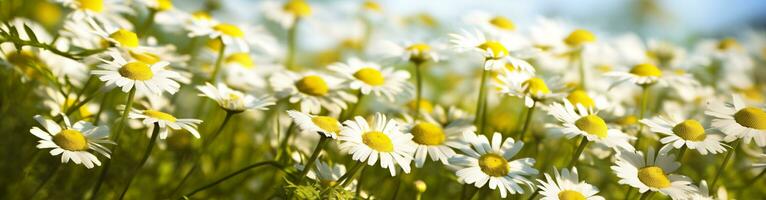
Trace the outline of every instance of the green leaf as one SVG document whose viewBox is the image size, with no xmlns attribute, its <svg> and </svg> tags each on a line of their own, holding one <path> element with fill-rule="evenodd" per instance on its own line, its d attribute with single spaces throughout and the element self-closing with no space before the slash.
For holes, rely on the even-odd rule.
<svg viewBox="0 0 766 200">
<path fill-rule="evenodd" d="M 26 33 L 32 42 L 39 43 L 37 37 L 30 27 L 26 24 L 24 24 L 24 28 Z"/>
</svg>

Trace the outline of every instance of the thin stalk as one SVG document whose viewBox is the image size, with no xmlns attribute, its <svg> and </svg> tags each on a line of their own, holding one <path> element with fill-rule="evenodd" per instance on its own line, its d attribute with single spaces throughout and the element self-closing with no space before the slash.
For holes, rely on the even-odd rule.
<svg viewBox="0 0 766 200">
<path fill-rule="evenodd" d="M 366 176 L 364 176 L 367 169 L 368 168 L 363 168 L 359 177 L 358 182 L 356 187 L 355 196 L 356 198 L 360 198 L 361 190 L 362 183 L 363 181 Z"/>
<path fill-rule="evenodd" d="M 538 187 L 530 196 L 528 199 L 528 200 L 532 200 L 537 196 L 539 195 L 540 188 Z"/>
<path fill-rule="evenodd" d="M 683 163 L 683 159 L 686 151 L 688 149 L 686 145 L 684 145 L 679 151 L 679 153 L 678 158 L 679 162 Z"/>
<path fill-rule="evenodd" d="M 326 192 L 328 192 L 339 186 L 339 185 L 346 186 L 346 183 L 349 178 L 354 175 L 359 168 L 364 166 L 365 164 L 362 162 L 356 162 L 356 164 L 349 170 L 338 179 L 336 184 L 328 188 L 321 192 L 321 194 L 326 194 Z"/>
<path fill-rule="evenodd" d="M 633 193 L 634 188 L 630 186 L 628 186 L 629 188 L 627 192 L 626 191 L 625 195 L 623 199 L 627 200 L 628 199 L 632 196 L 632 191 Z"/>
<path fill-rule="evenodd" d="M 138 31 L 138 33 L 142 38 L 148 36 L 151 32 L 151 27 L 154 23 L 155 19 L 155 17 L 158 11 L 154 9 L 149 9 L 149 13 L 147 19 L 147 21 L 142 25 Z"/>
<path fill-rule="evenodd" d="M 398 196 L 402 183 L 403 175 L 401 174 L 398 175 L 395 187 L 394 192 L 391 199 L 394 200 L 396 200 Z"/>
<path fill-rule="evenodd" d="M 133 104 L 136 91 L 136 87 L 133 87 L 130 91 L 128 95 L 127 101 L 119 123 L 115 131 L 111 133 L 114 135 L 114 139 L 117 144 L 121 144 L 120 143 L 119 139 L 125 124 L 126 124 L 128 116 Z M 102 170 L 97 182 L 91 194 L 91 200 L 96 199 L 99 191 L 104 180 L 105 180 L 109 170 L 111 166 L 112 159 L 107 159 Z M 113 150 L 112 155 L 116 155 L 116 152 L 120 149 L 117 147 Z"/>
<path fill-rule="evenodd" d="M 100 121 L 100 117 L 104 110 L 106 102 L 109 98 L 107 97 L 110 97 L 111 92 L 108 92 L 103 95 L 101 100 L 99 106 L 97 113 L 92 117 L 94 117 L 93 122 L 94 122 L 93 124 L 97 126 L 98 125 Z"/>
<path fill-rule="evenodd" d="M 420 111 L 420 107 L 422 96 L 422 81 L 421 62 L 414 62 L 415 66 L 416 86 L 416 92 L 415 113 L 415 120 L 419 119 L 421 110 Z"/>
<path fill-rule="evenodd" d="M 119 199 L 122 200 L 129 189 L 133 180 L 140 170 L 144 165 L 148 159 L 155 145 L 156 141 L 158 137 L 160 128 L 158 123 L 156 122 L 155 122 L 151 137 L 143 156 L 139 164 L 128 180 L 127 184 L 126 185 L 121 194 Z"/>
<path fill-rule="evenodd" d="M 536 108 L 537 102 L 534 102 L 532 106 L 527 111 L 525 121 L 523 125 L 520 133 L 520 137 L 517 139 L 520 141 L 524 141 L 525 135 L 528 130 L 529 126 L 533 116 L 534 110 Z"/>
<path fill-rule="evenodd" d="M 488 76 L 489 72 L 489 70 L 484 70 L 483 68 L 479 89 L 479 96 L 477 102 L 475 119 L 474 124 L 480 128 L 478 133 L 483 134 L 485 128 L 480 126 L 481 121 L 480 120 L 484 117 L 483 108 L 485 101 L 484 101 L 486 94 L 486 80 Z"/>
<path fill-rule="evenodd" d="M 307 160 L 306 164 L 298 177 L 297 184 L 301 184 L 305 177 L 312 167 L 314 163 L 317 159 L 320 153 L 328 143 L 328 137 L 326 137 L 322 135 L 320 135 L 320 140 L 316 146 L 312 154 L 308 160 Z"/>
<path fill-rule="evenodd" d="M 640 200 L 644 200 L 648 198 L 652 192 L 651 191 L 647 191 L 647 192 L 642 193 L 639 199 Z"/>
<path fill-rule="evenodd" d="M 287 30 L 287 54 L 285 62 L 285 65 L 288 70 L 293 70 L 294 66 L 295 56 L 296 52 L 297 34 L 297 27 L 300 20 L 296 19 L 292 26 Z"/>
<path fill-rule="evenodd" d="M 579 146 L 573 154 L 571 159 L 568 165 L 568 168 L 570 168 L 576 165 L 577 162 L 579 157 L 582 153 L 585 148 L 589 143 L 589 142 L 585 136 L 580 136 L 581 138 Z"/>
<path fill-rule="evenodd" d="M 711 190 L 708 192 L 712 193 L 713 190 L 714 192 L 716 188 L 716 184 L 720 176 L 725 169 L 727 167 L 730 160 L 733 156 L 733 155 L 738 149 L 741 143 L 741 139 L 735 143 L 735 144 L 733 149 L 728 152 L 727 153 L 720 167 L 719 167 L 717 172 L 709 188 Z"/>
<path fill-rule="evenodd" d="M 262 161 L 264 162 L 260 162 L 252 164 L 232 173 L 219 179 L 194 190 L 192 192 L 188 193 L 181 198 L 178 199 L 184 199 L 190 197 L 199 192 L 205 190 L 223 182 L 231 178 L 248 171 L 248 170 L 262 166 L 268 165 L 281 169 L 285 167 L 275 161 Z"/>
<path fill-rule="evenodd" d="M 649 85 L 642 85 L 641 105 L 639 113 L 639 120 L 644 119 L 649 93 Z M 644 127 L 643 123 L 639 123 L 639 129 L 637 133 L 637 139 L 635 145 L 637 148 L 643 136 L 642 134 Z"/>
<path fill-rule="evenodd" d="M 352 104 L 350 108 L 344 111 L 344 113 L 343 113 L 340 121 L 344 121 L 352 117 L 356 111 L 360 103 L 361 105 L 363 100 L 364 94 L 360 91 L 362 90 L 358 90 L 356 96 L 357 102 L 353 104 Z"/>
<path fill-rule="evenodd" d="M 749 186 L 753 185 L 753 184 L 763 176 L 766 175 L 766 169 L 763 170 L 756 176 L 751 179 L 748 180 L 744 186 L 746 187 Z"/>
<path fill-rule="evenodd" d="M 212 73 L 210 78 L 211 78 L 210 82 L 214 83 L 213 84 L 217 82 L 217 77 L 222 66 L 222 62 L 224 59 L 226 46 L 223 42 L 221 37 L 216 38 L 219 40 L 221 40 L 221 45 L 217 56 L 218 56 L 215 63 L 214 70 Z"/>
<path fill-rule="evenodd" d="M 580 84 L 579 86 L 581 90 L 587 91 L 587 83 L 585 67 L 584 60 L 582 57 L 582 50 L 578 50 L 573 56 L 573 59 L 577 62 L 579 74 Z"/>
</svg>

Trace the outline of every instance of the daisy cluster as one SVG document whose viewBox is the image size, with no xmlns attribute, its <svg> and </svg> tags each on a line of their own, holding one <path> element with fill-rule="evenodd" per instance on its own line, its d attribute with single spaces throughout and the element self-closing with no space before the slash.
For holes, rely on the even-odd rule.
<svg viewBox="0 0 766 200">
<path fill-rule="evenodd" d="M 229 1 L 208 1 L 196 11 L 171 0 L 34 0 L 17 3 L 31 12 L 3 12 L 0 27 L 0 95 L 1 131 L 14 134 L 6 145 L 16 161 L 0 163 L 10 175 L 0 182 L 9 200 L 35 197 L 77 199 L 183 199 L 206 198 L 283 199 L 560 199 L 564 200 L 631 199 L 762 199 L 766 194 L 761 178 L 766 173 L 762 148 L 766 147 L 766 33 L 753 30 L 731 37 L 696 39 L 684 43 L 588 28 L 558 19 L 538 17 L 522 27 L 505 15 L 480 11 L 465 11 L 463 22 L 446 24 L 430 14 L 398 15 L 388 11 L 384 3 L 371 0 L 339 3 L 298 0 L 271 0 L 256 3 L 258 19 L 232 19 L 221 6 L 232 6 Z"/>
</svg>

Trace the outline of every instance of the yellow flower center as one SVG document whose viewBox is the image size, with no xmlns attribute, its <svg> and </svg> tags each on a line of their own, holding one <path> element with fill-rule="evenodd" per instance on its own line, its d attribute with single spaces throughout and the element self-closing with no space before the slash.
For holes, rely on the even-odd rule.
<svg viewBox="0 0 766 200">
<path fill-rule="evenodd" d="M 407 51 L 412 52 L 411 56 L 411 60 L 414 62 L 422 62 L 427 60 L 429 55 L 427 53 L 431 51 L 431 47 L 427 44 L 423 43 L 417 43 L 411 45 L 407 47 L 406 48 Z"/>
<path fill-rule="evenodd" d="M 425 122 L 416 124 L 411 131 L 413 135 L 413 141 L 419 144 L 428 145 L 440 145 L 445 141 L 446 137 L 442 129 L 439 125 L 431 123 Z"/>
<path fill-rule="evenodd" d="M 676 125 L 672 129 L 673 133 L 677 135 L 685 140 L 692 141 L 703 141 L 706 137 L 705 130 L 701 124 L 696 120 L 686 120 Z"/>
<path fill-rule="evenodd" d="M 139 45 L 139 41 L 137 36 L 134 32 L 124 29 L 120 29 L 108 35 L 112 39 L 113 39 L 123 46 L 132 48 L 140 46 Z"/>
<path fill-rule="evenodd" d="M 382 11 L 382 7 L 376 2 L 368 0 L 363 3 L 363 8 L 371 11 L 380 12 Z"/>
<path fill-rule="evenodd" d="M 490 23 L 496 27 L 497 28 L 507 30 L 515 30 L 515 24 L 509 19 L 503 16 L 496 16 L 490 20 Z"/>
<path fill-rule="evenodd" d="M 536 77 L 534 77 L 527 80 L 522 83 L 522 86 L 526 88 L 525 91 L 526 93 L 535 95 L 540 94 L 548 94 L 551 92 L 545 83 L 543 79 Z"/>
<path fill-rule="evenodd" d="M 316 116 L 311 118 L 311 121 L 317 126 L 322 129 L 330 132 L 336 134 L 340 132 L 340 127 L 339 123 L 335 118 L 324 116 Z"/>
<path fill-rule="evenodd" d="M 564 40 L 565 43 L 571 46 L 579 46 L 588 43 L 594 42 L 596 41 L 596 37 L 595 36 L 592 32 L 582 29 L 577 29 L 569 34 Z"/>
<path fill-rule="evenodd" d="M 594 100 L 584 91 L 582 90 L 576 90 L 572 92 L 566 97 L 568 101 L 574 105 L 580 104 L 587 108 L 592 108 L 595 104 Z"/>
<path fill-rule="evenodd" d="M 149 80 L 153 77 L 153 73 L 149 65 L 145 63 L 141 62 L 131 62 L 122 66 L 118 71 L 121 76 L 134 80 L 138 80 L 142 81 Z"/>
<path fill-rule="evenodd" d="M 619 119 L 618 119 L 617 123 L 624 126 L 632 125 L 637 123 L 638 122 L 638 118 L 636 116 L 632 115 L 628 115 L 628 116 L 623 117 Z"/>
<path fill-rule="evenodd" d="M 571 190 L 564 190 L 560 192 L 559 191 L 558 196 L 559 200 L 584 200 L 586 199 L 584 195 L 583 195 L 579 192 Z"/>
<path fill-rule="evenodd" d="M 77 0 L 81 9 L 88 10 L 95 12 L 102 12 L 104 8 L 103 4 L 103 0 Z"/>
<path fill-rule="evenodd" d="M 57 145 L 62 148 L 66 150 L 73 151 L 84 151 L 88 149 L 88 144 L 87 140 L 82 133 L 76 130 L 66 129 L 53 136 L 52 141 Z"/>
<path fill-rule="evenodd" d="M 663 169 L 659 167 L 655 166 L 648 166 L 638 170 L 638 177 L 641 182 L 648 186 L 656 188 L 665 188 L 670 186 L 671 182 L 665 174 Z"/>
<path fill-rule="evenodd" d="M 603 119 L 596 115 L 589 115 L 576 120 L 575 123 L 576 127 L 585 132 L 592 135 L 598 136 L 599 138 L 603 138 L 607 137 L 608 133 L 608 127 Z"/>
<path fill-rule="evenodd" d="M 734 114 L 734 118 L 737 123 L 745 127 L 755 129 L 762 130 L 766 130 L 766 113 L 762 109 L 751 107 L 747 107 L 738 111 Z"/>
<path fill-rule="evenodd" d="M 251 58 L 248 53 L 235 53 L 230 55 L 225 59 L 226 63 L 235 63 L 240 65 L 246 68 L 252 68 L 255 66 Z"/>
<path fill-rule="evenodd" d="M 745 89 L 741 90 L 741 92 L 746 99 L 750 99 L 750 100 L 758 102 L 762 102 L 764 99 L 764 94 L 761 92 L 759 87 L 756 86 L 752 86 Z"/>
<path fill-rule="evenodd" d="M 47 1 L 41 1 L 37 3 L 37 4 L 33 13 L 34 18 L 40 22 L 47 27 L 51 27 L 54 26 L 62 19 L 61 14 L 61 9 L 58 5 L 51 3 Z"/>
<path fill-rule="evenodd" d="M 367 67 L 366 67 L 356 71 L 353 75 L 354 77 L 366 83 L 367 84 L 374 86 L 379 86 L 384 84 L 385 80 L 380 71 L 373 68 Z"/>
<path fill-rule="evenodd" d="M 157 5 L 156 9 L 159 11 L 165 11 L 173 9 L 173 5 L 172 0 L 155 0 L 157 1 Z"/>
<path fill-rule="evenodd" d="M 42 62 L 40 58 L 34 53 L 31 51 L 27 50 L 23 50 L 21 51 L 11 52 L 6 55 L 6 58 L 8 62 L 14 65 L 19 66 L 24 66 L 28 67 L 34 65 L 41 64 Z"/>
<path fill-rule="evenodd" d="M 314 96 L 323 96 L 327 94 L 329 90 L 327 83 L 320 76 L 314 75 L 309 75 L 295 82 L 296 87 L 300 92 Z"/>
<path fill-rule="evenodd" d="M 486 174 L 495 177 L 501 177 L 507 175 L 510 171 L 510 167 L 507 160 L 500 155 L 493 153 L 488 153 L 483 155 L 479 159 L 479 166 L 482 171 Z"/>
<path fill-rule="evenodd" d="M 154 64 L 160 61 L 160 59 L 157 55 L 150 53 L 146 52 L 142 53 L 142 52 L 129 51 L 129 53 L 133 58 L 149 65 Z"/>
<path fill-rule="evenodd" d="M 211 50 L 217 52 L 219 52 L 222 47 L 223 49 L 223 44 L 221 40 L 219 39 L 212 39 L 207 41 L 206 46 Z"/>
<path fill-rule="evenodd" d="M 222 33 L 229 36 L 234 37 L 240 38 L 244 36 L 244 32 L 241 29 L 234 25 L 225 23 L 221 23 L 214 26 L 213 29 Z"/>
<path fill-rule="evenodd" d="M 175 117 L 170 114 L 163 112 L 155 110 L 144 110 L 142 114 L 152 118 L 158 119 L 170 122 L 176 122 L 177 120 Z"/>
<path fill-rule="evenodd" d="M 486 41 L 486 42 L 479 45 L 478 48 L 492 53 L 493 56 L 490 58 L 494 59 L 497 59 L 505 56 L 509 54 L 508 51 L 504 45 L 497 41 Z"/>
<path fill-rule="evenodd" d="M 720 40 L 717 45 L 717 48 L 720 50 L 729 50 L 735 48 L 739 48 L 740 46 L 736 39 L 732 38 L 726 38 L 721 40 Z"/>
<path fill-rule="evenodd" d="M 392 152 L 393 150 L 393 144 L 391 140 L 387 135 L 382 132 L 378 131 L 369 131 L 371 132 L 364 133 L 362 136 L 362 140 L 364 144 L 377 151 L 382 152 Z"/>
<path fill-rule="evenodd" d="M 284 11 L 291 13 L 296 16 L 299 17 L 304 17 L 308 16 L 312 14 L 312 9 L 310 5 L 306 2 L 302 0 L 292 0 L 288 2 L 283 7 Z"/>
<path fill-rule="evenodd" d="M 629 72 L 632 74 L 639 76 L 646 77 L 659 77 L 663 74 L 662 73 L 655 65 L 647 63 L 642 63 L 644 64 L 639 64 L 634 66 Z"/>
<path fill-rule="evenodd" d="M 427 113 L 431 113 L 433 110 L 433 106 L 429 101 L 422 99 L 419 101 L 420 111 L 426 112 Z M 417 104 L 416 100 L 412 100 L 407 103 L 407 107 L 411 110 L 416 110 Z"/>
<path fill-rule="evenodd" d="M 212 20 L 212 16 L 210 16 L 207 12 L 203 11 L 195 11 L 197 12 L 193 12 L 192 15 L 193 18 L 199 20 Z"/>
</svg>

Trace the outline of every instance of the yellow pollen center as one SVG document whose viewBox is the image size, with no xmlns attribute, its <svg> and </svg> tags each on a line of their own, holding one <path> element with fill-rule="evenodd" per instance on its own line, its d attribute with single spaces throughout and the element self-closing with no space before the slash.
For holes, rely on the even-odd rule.
<svg viewBox="0 0 766 200">
<path fill-rule="evenodd" d="M 284 11 L 291 13 L 296 16 L 299 17 L 304 17 L 308 16 L 312 14 L 312 9 L 310 5 L 304 1 L 302 0 L 292 0 L 288 2 L 283 7 Z"/>
<path fill-rule="evenodd" d="M 564 190 L 560 192 L 559 191 L 558 196 L 559 200 L 584 200 L 586 199 L 584 195 L 583 195 L 579 192 L 571 190 Z"/>
<path fill-rule="evenodd" d="M 155 0 L 157 1 L 157 5 L 156 9 L 159 11 L 165 11 L 173 9 L 173 5 L 172 0 Z"/>
<path fill-rule="evenodd" d="M 587 108 L 592 108 L 595 104 L 594 100 L 591 98 L 589 96 L 585 91 L 581 90 L 576 90 L 572 92 L 566 97 L 568 101 L 574 105 L 576 105 L 580 104 Z"/>
<path fill-rule="evenodd" d="M 324 116 L 316 116 L 311 118 L 311 121 L 317 126 L 322 129 L 330 132 L 336 134 L 340 132 L 340 127 L 339 123 L 335 118 Z"/>
<path fill-rule="evenodd" d="M 751 107 L 747 107 L 738 111 L 734 114 L 734 118 L 737 123 L 745 127 L 755 129 L 762 130 L 766 130 L 766 113 L 762 109 Z"/>
<path fill-rule="evenodd" d="M 222 41 L 219 39 L 211 39 L 206 42 L 206 46 L 211 50 L 217 52 L 221 51 L 220 50 L 223 46 Z"/>
<path fill-rule="evenodd" d="M 327 94 L 329 90 L 327 83 L 320 76 L 314 75 L 309 75 L 295 82 L 295 85 L 300 92 L 314 96 L 323 96 Z"/>
<path fill-rule="evenodd" d="M 150 53 L 146 52 L 146 53 L 131 51 L 129 51 L 129 53 L 133 58 L 149 65 L 154 64 L 160 61 L 160 59 L 157 55 Z"/>
<path fill-rule="evenodd" d="M 244 36 L 244 32 L 241 29 L 234 25 L 225 23 L 221 23 L 214 26 L 213 29 L 222 33 L 229 36 L 234 37 L 240 38 Z"/>
<path fill-rule="evenodd" d="M 104 8 L 103 4 L 103 0 L 77 0 L 81 9 L 89 10 L 95 12 L 102 12 Z"/>
<path fill-rule="evenodd" d="M 509 30 L 515 30 L 515 24 L 509 19 L 503 16 L 497 16 L 493 18 L 490 21 L 491 24 L 500 29 Z"/>
<path fill-rule="evenodd" d="M 543 79 L 536 77 L 534 77 L 527 80 L 522 83 L 522 86 L 526 88 L 525 91 L 526 93 L 535 95 L 540 94 L 548 94 L 551 92 L 545 83 Z"/>
<path fill-rule="evenodd" d="M 644 64 L 639 64 L 634 66 L 629 72 L 632 74 L 639 76 L 646 77 L 659 77 L 663 74 L 662 73 L 655 65 L 647 63 L 642 63 Z"/>
<path fill-rule="evenodd" d="M 421 99 L 419 103 L 420 108 L 420 112 L 421 111 L 428 113 L 431 113 L 433 110 L 433 106 L 429 101 Z M 415 110 L 417 109 L 416 100 L 412 100 L 407 103 L 407 107 L 411 110 Z"/>
<path fill-rule="evenodd" d="M 197 11 L 191 14 L 194 19 L 201 20 L 212 20 L 212 18 L 207 12 L 203 11 Z"/>
<path fill-rule="evenodd" d="M 124 29 L 120 29 L 108 35 L 112 39 L 113 39 L 123 46 L 132 48 L 140 46 L 139 45 L 139 41 L 137 36 L 134 32 Z"/>
<path fill-rule="evenodd" d="M 500 155 L 493 153 L 488 153 L 483 155 L 479 159 L 479 166 L 482 171 L 486 174 L 495 177 L 501 177 L 507 175 L 510 171 L 510 167 L 507 160 Z"/>
<path fill-rule="evenodd" d="M 73 151 L 84 151 L 88 149 L 88 145 L 87 140 L 82 133 L 76 130 L 66 129 L 53 136 L 52 141 L 57 145 L 62 148 L 66 150 Z"/>
<path fill-rule="evenodd" d="M 637 123 L 638 122 L 638 118 L 636 116 L 632 115 L 628 115 L 628 116 L 623 117 L 618 120 L 617 123 L 624 126 L 632 125 Z"/>
<path fill-rule="evenodd" d="M 663 169 L 659 167 L 655 166 L 648 166 L 638 170 L 638 177 L 641 182 L 648 186 L 656 188 L 665 188 L 671 185 L 670 181 L 665 174 Z"/>
<path fill-rule="evenodd" d="M 391 140 L 387 135 L 382 132 L 378 131 L 369 131 L 371 132 L 364 133 L 362 136 L 362 140 L 364 144 L 377 151 L 382 152 L 392 152 L 393 150 L 393 144 Z"/>
<path fill-rule="evenodd" d="M 571 46 L 579 46 L 583 44 L 594 42 L 596 41 L 596 37 L 595 36 L 592 32 L 582 29 L 577 29 L 568 35 L 564 40 L 565 43 Z"/>
<path fill-rule="evenodd" d="M 149 80 L 153 77 L 153 73 L 149 65 L 145 63 L 141 62 L 131 62 L 122 66 L 118 71 L 121 76 L 134 80 L 138 80 L 142 81 Z"/>
<path fill-rule="evenodd" d="M 248 53 L 234 53 L 236 54 L 232 54 L 225 59 L 226 63 L 235 63 L 240 65 L 246 68 L 252 68 L 255 66 L 251 58 Z"/>
<path fill-rule="evenodd" d="M 45 1 L 41 1 L 36 4 L 35 10 L 32 14 L 36 20 L 40 21 L 41 23 L 47 27 L 51 27 L 56 25 L 62 19 L 62 12 L 60 7 L 56 4 Z"/>
<path fill-rule="evenodd" d="M 356 71 L 353 75 L 354 77 L 366 83 L 367 84 L 374 86 L 379 86 L 384 84 L 385 80 L 380 71 L 373 68 L 367 67 L 366 67 Z"/>
<path fill-rule="evenodd" d="M 576 127 L 585 132 L 592 135 L 598 136 L 599 138 L 603 138 L 607 137 L 608 133 L 608 127 L 603 119 L 595 115 L 589 115 L 576 120 L 575 123 Z"/>
<path fill-rule="evenodd" d="M 479 45 L 478 48 L 485 50 L 483 51 L 491 52 L 492 54 L 492 59 L 498 59 L 505 56 L 509 55 L 508 51 L 504 45 L 497 41 L 486 41 L 486 42 Z"/>
<path fill-rule="evenodd" d="M 720 50 L 727 50 L 740 47 L 740 46 L 736 39 L 732 38 L 727 38 L 720 40 L 717 45 L 717 48 Z"/>
<path fill-rule="evenodd" d="M 686 120 L 676 125 L 672 129 L 673 133 L 685 140 L 692 141 L 703 141 L 706 137 L 705 130 L 701 124 L 696 120 Z"/>
<path fill-rule="evenodd" d="M 368 0 L 363 3 L 363 8 L 364 8 L 371 11 L 380 12 L 382 11 L 382 7 L 376 2 Z"/>
<path fill-rule="evenodd" d="M 430 52 L 432 48 L 428 45 L 423 43 L 417 43 L 409 46 L 405 48 L 405 50 L 411 52 L 411 55 L 410 60 L 415 63 L 421 63 L 427 61 L 429 58 L 428 52 Z"/>
<path fill-rule="evenodd" d="M 419 144 L 428 145 L 440 145 L 445 141 L 446 137 L 444 133 L 442 128 L 438 125 L 433 123 L 423 122 L 417 124 L 413 127 L 411 131 L 413 135 L 413 141 Z"/>
<path fill-rule="evenodd" d="M 142 114 L 152 118 L 158 119 L 170 122 L 176 122 L 177 120 L 175 117 L 170 114 L 163 112 L 155 110 L 144 110 Z"/>
</svg>

